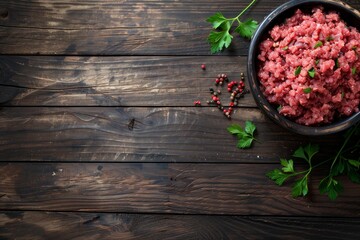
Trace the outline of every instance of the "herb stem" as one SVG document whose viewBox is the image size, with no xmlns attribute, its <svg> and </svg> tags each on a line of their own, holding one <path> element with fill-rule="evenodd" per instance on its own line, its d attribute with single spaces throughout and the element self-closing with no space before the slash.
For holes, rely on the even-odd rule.
<svg viewBox="0 0 360 240">
<path fill-rule="evenodd" d="M 256 1 L 257 0 L 253 0 L 247 7 L 240 12 L 238 16 L 233 19 L 239 19 L 239 17 L 251 7 Z"/>
<path fill-rule="evenodd" d="M 330 172 L 338 159 L 344 148 L 353 134 L 354 134 L 357 128 L 357 124 L 351 131 L 345 140 L 342 146 L 335 157 L 330 168 Z"/>
</svg>

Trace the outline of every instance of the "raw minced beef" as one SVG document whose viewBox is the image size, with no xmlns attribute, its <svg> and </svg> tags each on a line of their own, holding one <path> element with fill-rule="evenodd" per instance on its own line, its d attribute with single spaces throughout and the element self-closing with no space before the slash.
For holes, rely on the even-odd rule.
<svg viewBox="0 0 360 240">
<path fill-rule="evenodd" d="M 324 13 L 322 8 L 314 8 L 311 15 L 304 14 L 301 10 L 297 10 L 293 16 L 286 20 L 284 24 L 275 26 L 269 33 L 270 37 L 260 43 L 260 52 L 258 56 L 259 64 L 258 78 L 261 84 L 261 90 L 270 103 L 279 106 L 279 113 L 303 125 L 318 125 L 331 123 L 336 117 L 349 116 L 359 111 L 360 95 L 360 34 L 356 28 L 347 26 L 337 13 L 332 12 Z M 316 73 L 313 77 L 311 73 Z"/>
</svg>

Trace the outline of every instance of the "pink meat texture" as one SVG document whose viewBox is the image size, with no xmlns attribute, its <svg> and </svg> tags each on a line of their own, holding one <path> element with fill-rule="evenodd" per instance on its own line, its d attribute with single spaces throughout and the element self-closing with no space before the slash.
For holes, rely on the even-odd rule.
<svg viewBox="0 0 360 240">
<path fill-rule="evenodd" d="M 326 13 L 319 7 L 313 9 L 311 14 L 304 14 L 301 10 L 297 10 L 291 18 L 287 19 L 284 24 L 275 26 L 269 33 L 269 37 L 260 44 L 260 52 L 258 56 L 259 64 L 258 78 L 261 84 L 261 90 L 269 102 L 279 107 L 279 113 L 300 124 L 310 126 L 327 124 L 340 117 L 349 116 L 359 111 L 360 93 L 360 34 L 356 28 L 346 25 L 337 13 L 333 12 Z M 311 77 L 308 71 L 315 72 L 315 76 Z"/>
</svg>

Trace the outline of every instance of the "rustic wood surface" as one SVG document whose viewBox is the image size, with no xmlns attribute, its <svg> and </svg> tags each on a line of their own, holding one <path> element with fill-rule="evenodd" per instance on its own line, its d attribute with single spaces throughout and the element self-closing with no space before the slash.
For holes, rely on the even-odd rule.
<svg viewBox="0 0 360 240">
<path fill-rule="evenodd" d="M 39 212 L 19 211 L 7 212 L 1 211 L 0 216 L 0 230 L 5 238 L 12 239 L 61 239 L 65 240 L 72 239 L 142 239 L 146 240 L 157 239 L 205 239 L 209 240 L 228 239 L 321 239 L 326 235 L 326 239 L 357 239 L 360 233 L 358 226 L 360 222 L 360 218 L 336 218 L 294 217 L 289 218 L 279 217 L 255 217 L 191 215 L 169 215 L 90 213 L 66 212 Z M 286 231 L 279 231 L 279 229 L 286 229 Z"/>
<path fill-rule="evenodd" d="M 286 131 L 267 118 L 257 107 L 251 93 L 241 99 L 231 121 L 227 120 L 217 108 L 204 104 L 210 98 L 209 87 L 214 87 L 214 79 L 218 73 L 227 73 L 231 79 L 238 80 L 241 72 L 245 73 L 249 41 L 235 37 L 231 48 L 215 56 L 211 56 L 206 39 L 211 27 L 204 19 L 218 11 L 229 17 L 235 16 L 249 1 L 227 0 L 206 1 L 114 0 L 99 1 L 89 0 L 0 0 L 0 239 L 217 239 L 357 239 L 360 233 L 360 187 L 342 177 L 345 189 L 336 202 L 318 193 L 317 184 L 326 173 L 326 169 L 320 169 L 312 176 L 309 197 L 293 199 L 290 193 L 292 181 L 279 188 L 266 177 L 265 173 L 279 166 L 279 157 L 289 157 L 298 146 L 309 142 L 318 143 L 323 151 L 317 157 L 324 159 L 336 151 L 340 143 L 341 134 L 319 138 L 300 136 Z M 253 120 L 257 127 L 256 137 L 262 142 L 247 150 L 236 149 L 236 139 L 227 133 L 226 128 L 230 123 L 243 123 L 247 120 Z M 267 15 L 286 0 L 259 0 L 245 15 L 260 22 Z M 360 0 L 346 0 L 348 4 L 360 10 Z M 221 97 L 226 106 L 229 97 L 224 88 Z M 193 107 L 194 100 L 201 100 L 203 107 Z M 200 69 L 202 62 L 207 65 L 206 72 Z M 303 168 L 302 162 L 297 162 L 297 168 Z"/>
</svg>

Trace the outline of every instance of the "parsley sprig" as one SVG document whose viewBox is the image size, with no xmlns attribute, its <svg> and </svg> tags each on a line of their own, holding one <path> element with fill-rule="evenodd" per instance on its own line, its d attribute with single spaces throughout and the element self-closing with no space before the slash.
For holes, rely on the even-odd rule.
<svg viewBox="0 0 360 240">
<path fill-rule="evenodd" d="M 337 198 L 339 194 L 343 189 L 341 182 L 336 177 L 343 174 L 346 174 L 352 182 L 360 184 L 360 126 L 359 122 L 356 126 L 349 130 L 345 135 L 345 139 L 341 147 L 335 156 L 323 161 L 313 166 L 313 158 L 319 151 L 319 146 L 315 145 L 309 144 L 304 147 L 300 147 L 294 152 L 293 157 L 304 160 L 309 167 L 303 171 L 296 171 L 294 164 L 294 160 L 280 159 L 281 169 L 275 169 L 267 173 L 267 176 L 280 186 L 284 184 L 284 182 L 291 178 L 295 178 L 297 179 L 292 187 L 292 197 L 306 196 L 309 191 L 308 184 L 310 175 L 314 169 L 328 162 L 331 162 L 330 170 L 327 176 L 322 179 L 319 185 L 319 191 L 323 194 L 327 194 L 330 199 L 333 200 Z M 353 144 L 349 144 L 350 141 Z"/>
<path fill-rule="evenodd" d="M 237 147 L 242 149 L 246 148 L 250 148 L 254 140 L 257 141 L 254 136 L 255 130 L 256 130 L 256 126 L 250 121 L 247 121 L 246 120 L 244 130 L 240 125 L 236 124 L 233 124 L 231 125 L 227 128 L 228 132 L 232 134 L 237 136 L 238 140 L 238 142 Z"/>
<path fill-rule="evenodd" d="M 253 0 L 252 2 L 247 5 L 247 7 L 242 10 L 236 17 L 232 18 L 226 18 L 223 14 L 219 12 L 209 17 L 206 21 L 211 23 L 214 30 L 209 33 L 208 40 L 211 46 L 211 53 L 216 53 L 223 50 L 224 47 L 227 48 L 230 46 L 233 37 L 231 33 L 231 28 L 235 21 L 239 25 L 233 30 L 242 37 L 250 39 L 253 34 L 258 26 L 258 22 L 252 19 L 248 19 L 244 21 L 240 21 L 240 17 L 257 1 Z"/>
</svg>

